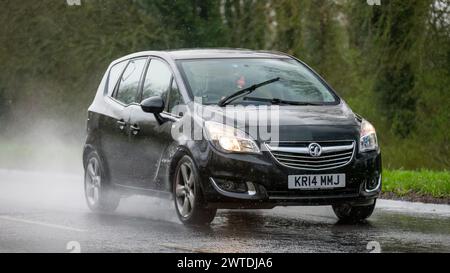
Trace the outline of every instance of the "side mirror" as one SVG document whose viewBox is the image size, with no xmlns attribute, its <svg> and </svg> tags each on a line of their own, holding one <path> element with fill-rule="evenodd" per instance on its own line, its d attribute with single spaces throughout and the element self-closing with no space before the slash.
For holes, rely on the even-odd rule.
<svg viewBox="0 0 450 273">
<path fill-rule="evenodd" d="M 158 114 L 162 113 L 165 107 L 165 106 L 164 102 L 162 98 L 158 96 L 154 96 L 156 97 L 151 97 L 144 100 L 140 104 L 143 111 L 147 113 L 152 113 L 157 115 Z"/>
</svg>

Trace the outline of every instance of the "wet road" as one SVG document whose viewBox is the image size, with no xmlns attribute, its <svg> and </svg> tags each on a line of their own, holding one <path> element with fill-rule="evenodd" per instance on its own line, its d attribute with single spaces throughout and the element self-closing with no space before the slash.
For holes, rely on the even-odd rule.
<svg viewBox="0 0 450 273">
<path fill-rule="evenodd" d="M 171 201 L 145 197 L 131 197 L 123 200 L 116 214 L 108 215 L 97 215 L 89 212 L 84 201 L 81 175 L 54 175 L 39 173 L 0 170 L 0 252 L 70 252 L 70 249 L 85 252 L 340 252 L 369 252 L 368 246 L 380 247 L 381 252 L 450 252 L 450 205 L 431 205 L 381 200 L 374 215 L 365 224 L 351 225 L 338 224 L 330 207 L 301 207 L 277 208 L 273 210 L 221 211 L 209 228 L 194 229 L 185 227 L 178 222 Z"/>
</svg>

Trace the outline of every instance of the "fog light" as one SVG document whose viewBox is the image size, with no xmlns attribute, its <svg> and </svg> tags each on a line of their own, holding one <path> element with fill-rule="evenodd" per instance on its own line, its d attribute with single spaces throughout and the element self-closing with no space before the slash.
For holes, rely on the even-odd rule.
<svg viewBox="0 0 450 273">
<path fill-rule="evenodd" d="M 378 174 L 366 180 L 366 192 L 372 192 L 378 190 L 381 184 L 381 175 L 378 175 Z"/>
<path fill-rule="evenodd" d="M 216 182 L 219 187 L 224 190 L 230 192 L 244 193 L 247 192 L 247 187 L 245 183 L 231 181 L 229 180 L 224 180 L 216 179 Z"/>
<path fill-rule="evenodd" d="M 221 184 L 221 188 L 228 191 L 232 191 L 234 188 L 234 183 L 230 181 L 226 181 L 222 183 Z"/>
</svg>

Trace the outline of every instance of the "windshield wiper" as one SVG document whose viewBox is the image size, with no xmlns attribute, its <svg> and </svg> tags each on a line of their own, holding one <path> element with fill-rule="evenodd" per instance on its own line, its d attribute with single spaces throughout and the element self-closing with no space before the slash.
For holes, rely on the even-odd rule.
<svg viewBox="0 0 450 273">
<path fill-rule="evenodd" d="M 244 100 L 256 101 L 263 102 L 267 102 L 273 104 L 279 104 L 296 105 L 309 106 L 307 105 L 318 106 L 322 105 L 324 104 L 309 102 L 304 102 L 292 101 L 284 100 L 277 98 L 270 98 L 272 99 L 267 98 L 249 97 L 245 97 Z"/>
<path fill-rule="evenodd" d="M 257 84 L 253 85 L 247 88 L 240 90 L 237 91 L 226 97 L 222 99 L 218 102 L 218 105 L 222 107 L 244 96 L 248 95 L 253 92 L 257 89 L 266 85 L 279 81 L 281 79 L 278 77 L 273 79 Z"/>
</svg>

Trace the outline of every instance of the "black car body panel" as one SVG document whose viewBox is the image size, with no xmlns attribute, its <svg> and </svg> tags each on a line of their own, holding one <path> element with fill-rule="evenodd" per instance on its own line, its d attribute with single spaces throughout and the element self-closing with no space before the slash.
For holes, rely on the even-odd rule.
<svg viewBox="0 0 450 273">
<path fill-rule="evenodd" d="M 89 108 L 87 128 L 88 132 L 84 155 L 93 150 L 97 151 L 105 165 L 111 182 L 125 193 L 158 195 L 172 192 L 174 171 L 177 161 L 186 154 L 192 157 L 200 173 L 202 193 L 209 206 L 220 208 L 271 208 L 278 205 L 327 205 L 339 203 L 368 204 L 378 197 L 381 189 L 381 153 L 379 149 L 373 151 L 361 153 L 359 149 L 361 118 L 354 114 L 343 100 L 339 99 L 336 105 L 308 106 L 279 105 L 271 111 L 277 111 L 280 118 L 279 141 L 283 143 L 319 143 L 346 141 L 354 144 L 352 157 L 345 165 L 324 170 L 311 170 L 286 166 L 278 161 L 270 151 L 261 148 L 261 153 L 226 153 L 217 149 L 206 139 L 198 140 L 174 139 L 171 134 L 172 128 L 185 119 L 192 119 L 202 127 L 207 118 L 196 116 L 195 109 L 196 105 L 176 62 L 183 59 L 220 58 L 295 58 L 281 53 L 240 50 L 182 50 L 178 51 L 159 52 L 151 51 L 133 54 L 122 58 L 112 63 L 102 81 L 92 104 Z M 163 122 L 155 115 L 143 112 L 139 104 L 141 97 L 136 98 L 136 102 L 125 104 L 115 99 L 113 93 L 116 87 L 110 74 L 111 68 L 130 59 L 144 58 L 161 60 L 169 67 L 186 107 L 182 113 L 170 113 L 166 111 L 161 114 Z M 294 190 L 287 188 L 288 175 L 313 174 L 324 173 L 346 173 L 347 184 L 345 188 L 328 190 Z M 239 127 L 243 124 L 233 112 L 225 112 L 223 108 L 215 106 L 206 106 L 203 111 L 212 112 L 224 122 L 231 122 L 251 136 L 263 148 L 266 142 L 253 135 L 251 127 Z M 219 185 L 221 181 L 232 181 L 237 184 L 250 182 L 254 183 L 256 194 L 251 194 L 225 191 Z M 253 118 L 251 110 L 247 110 L 247 117 Z M 142 78 L 138 88 L 142 90 L 143 82 Z M 373 187 L 367 190 L 369 183 Z"/>
</svg>

